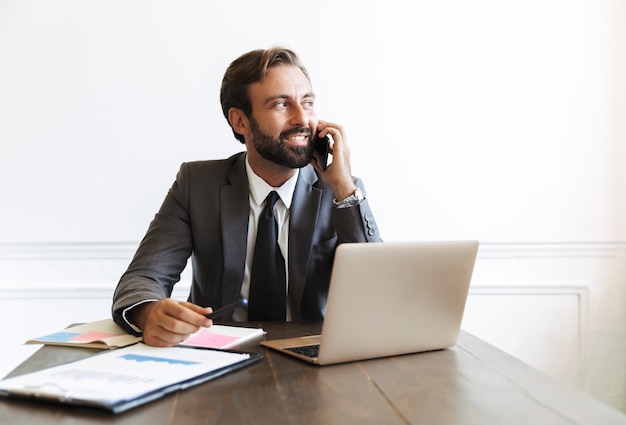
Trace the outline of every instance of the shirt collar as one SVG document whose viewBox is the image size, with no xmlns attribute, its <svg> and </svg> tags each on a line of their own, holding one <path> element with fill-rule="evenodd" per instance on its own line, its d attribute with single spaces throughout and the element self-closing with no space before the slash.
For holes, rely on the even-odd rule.
<svg viewBox="0 0 626 425">
<path fill-rule="evenodd" d="M 249 185 L 250 193 L 254 201 L 257 205 L 261 205 L 267 196 L 272 191 L 276 191 L 286 208 L 289 209 L 291 205 L 296 184 L 299 174 L 300 169 L 296 169 L 296 173 L 281 186 L 277 188 L 275 188 L 269 185 L 253 171 L 246 155 L 246 168 Z"/>
</svg>

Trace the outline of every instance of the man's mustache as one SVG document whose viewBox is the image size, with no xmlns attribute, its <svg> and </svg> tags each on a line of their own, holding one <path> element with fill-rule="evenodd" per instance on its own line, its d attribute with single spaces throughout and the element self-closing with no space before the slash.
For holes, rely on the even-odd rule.
<svg viewBox="0 0 626 425">
<path fill-rule="evenodd" d="M 312 133 L 311 129 L 307 127 L 297 127 L 285 131 L 280 134 L 280 138 L 282 139 L 287 138 L 295 134 L 305 134 L 310 137 Z"/>
</svg>

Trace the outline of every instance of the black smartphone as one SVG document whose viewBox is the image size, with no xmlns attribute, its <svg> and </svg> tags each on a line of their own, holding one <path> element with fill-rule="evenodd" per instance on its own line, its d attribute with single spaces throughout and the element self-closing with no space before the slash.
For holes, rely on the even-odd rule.
<svg viewBox="0 0 626 425">
<path fill-rule="evenodd" d="M 315 141 L 314 152 L 314 156 L 318 164 L 323 171 L 327 170 L 328 163 L 328 159 L 330 144 L 330 140 L 328 136 L 321 138 L 316 135 Z"/>
</svg>

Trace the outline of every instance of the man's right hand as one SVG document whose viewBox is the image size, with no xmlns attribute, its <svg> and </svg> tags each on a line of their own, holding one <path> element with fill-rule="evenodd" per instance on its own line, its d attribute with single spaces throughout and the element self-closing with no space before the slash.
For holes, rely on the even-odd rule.
<svg viewBox="0 0 626 425">
<path fill-rule="evenodd" d="M 143 331 L 143 342 L 149 345 L 165 347 L 177 345 L 201 327 L 211 327 L 213 322 L 204 316 L 212 312 L 212 308 L 199 306 L 188 302 L 181 302 L 168 298 L 159 301 L 150 302 L 139 305 L 128 312 L 128 319 Z"/>
</svg>

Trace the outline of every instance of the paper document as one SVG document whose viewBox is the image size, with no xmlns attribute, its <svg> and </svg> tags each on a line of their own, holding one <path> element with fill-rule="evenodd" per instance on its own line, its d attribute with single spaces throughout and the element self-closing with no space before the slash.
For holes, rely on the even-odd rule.
<svg viewBox="0 0 626 425">
<path fill-rule="evenodd" d="M 67 328 L 61 331 L 26 341 L 25 344 L 41 344 L 96 348 L 102 348 L 107 349 L 123 347 L 134 344 L 141 341 L 141 337 L 134 336 L 127 333 L 121 328 L 111 319 L 106 319 Z"/>
<path fill-rule="evenodd" d="M 260 328 L 250 328 L 234 326 L 214 325 L 209 328 L 202 328 L 198 331 L 190 336 L 187 340 L 180 344 L 186 346 L 203 347 L 225 349 L 231 348 L 239 345 L 245 342 L 261 336 L 265 334 L 264 330 Z"/>
<path fill-rule="evenodd" d="M 257 361 L 262 357 L 256 354 L 185 347 L 174 347 L 162 348 L 149 346 L 141 343 L 135 345 L 94 355 L 82 360 L 0 381 L 0 395 L 49 400 L 65 403 L 99 408 L 117 413 L 158 398 L 171 392 L 184 389 L 209 380 Z"/>
</svg>

